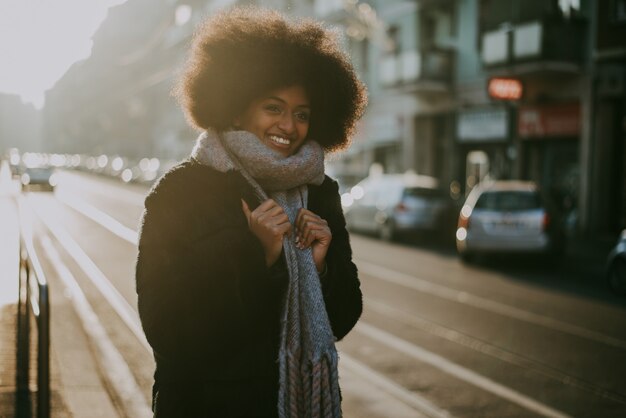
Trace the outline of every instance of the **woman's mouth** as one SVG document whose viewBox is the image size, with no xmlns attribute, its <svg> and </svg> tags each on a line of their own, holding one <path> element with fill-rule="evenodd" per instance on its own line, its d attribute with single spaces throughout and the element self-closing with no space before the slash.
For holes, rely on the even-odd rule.
<svg viewBox="0 0 626 418">
<path fill-rule="evenodd" d="M 270 135 L 269 138 L 272 142 L 280 146 L 288 146 L 291 144 L 291 140 L 281 137 L 273 135 Z"/>
</svg>

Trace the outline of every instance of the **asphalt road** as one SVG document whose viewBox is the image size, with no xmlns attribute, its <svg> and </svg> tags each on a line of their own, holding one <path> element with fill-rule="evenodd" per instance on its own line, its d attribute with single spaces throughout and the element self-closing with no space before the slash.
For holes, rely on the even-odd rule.
<svg viewBox="0 0 626 418">
<path fill-rule="evenodd" d="M 488 259 L 479 265 L 463 266 L 448 246 L 429 244 L 429 240 L 402 245 L 385 243 L 369 237 L 352 235 L 352 244 L 365 298 L 364 315 L 351 334 L 339 343 L 345 416 L 350 417 L 531 417 L 535 416 L 626 417 L 626 305 L 602 291 L 585 273 L 566 265 L 548 269 L 534 260 Z M 87 333 L 100 373 L 116 408 L 130 416 L 146 416 L 154 365 L 138 323 L 133 275 L 136 252 L 136 232 L 147 188 L 80 173 L 63 173 L 55 193 L 31 193 L 21 198 L 21 210 L 32 213 L 37 243 L 52 283 L 72 299 L 83 326 L 97 331 Z M 84 304 L 78 303 L 74 284 L 84 294 Z"/>
</svg>

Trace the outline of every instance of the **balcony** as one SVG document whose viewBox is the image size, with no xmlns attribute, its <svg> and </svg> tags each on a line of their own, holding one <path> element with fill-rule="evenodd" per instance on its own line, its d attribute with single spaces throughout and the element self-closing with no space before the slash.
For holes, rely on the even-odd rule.
<svg viewBox="0 0 626 418">
<path fill-rule="evenodd" d="M 572 21 L 542 21 L 538 20 L 516 25 L 503 25 L 500 29 L 483 33 L 482 38 L 482 62 L 487 69 L 500 70 L 504 67 L 514 73 L 523 73 L 547 71 L 568 72 L 579 72 L 582 64 L 586 29 L 586 23 L 580 20 Z"/>
<path fill-rule="evenodd" d="M 418 90 L 447 91 L 452 77 L 454 56 L 452 50 L 432 49 L 420 51 L 414 50 L 408 50 L 396 55 L 387 55 L 380 60 L 379 75 L 381 84 L 385 87 L 412 87 Z"/>
</svg>

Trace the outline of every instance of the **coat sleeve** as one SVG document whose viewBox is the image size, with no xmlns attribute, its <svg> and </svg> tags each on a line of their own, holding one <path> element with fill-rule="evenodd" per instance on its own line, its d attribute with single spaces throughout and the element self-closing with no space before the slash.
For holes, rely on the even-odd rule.
<svg viewBox="0 0 626 418">
<path fill-rule="evenodd" d="M 239 215 L 231 213 L 223 223 L 218 213 L 212 213 L 211 205 L 198 205 L 199 196 L 181 192 L 175 187 L 164 187 L 147 197 L 140 235 L 136 274 L 139 313 L 147 339 L 157 354 L 163 358 L 189 356 L 190 360 L 197 356 L 218 356 L 246 345 L 252 340 L 266 334 L 268 307 L 279 302 L 279 289 L 273 282 L 265 261 L 261 244 L 248 230 L 243 212 L 241 222 L 232 222 Z"/>
<path fill-rule="evenodd" d="M 329 185 L 328 192 L 324 194 L 322 207 L 326 210 L 318 214 L 328 222 L 332 235 L 332 241 L 326 257 L 328 270 L 326 275 L 322 280 L 322 287 L 327 311 L 335 337 L 340 340 L 354 327 L 362 312 L 362 295 L 356 267 L 352 260 L 352 252 L 339 195 L 337 182 L 332 181 Z"/>
</svg>

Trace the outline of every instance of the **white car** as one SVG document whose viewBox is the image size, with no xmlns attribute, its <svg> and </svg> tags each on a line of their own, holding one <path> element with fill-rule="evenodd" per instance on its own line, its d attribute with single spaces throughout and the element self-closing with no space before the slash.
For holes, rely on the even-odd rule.
<svg viewBox="0 0 626 418">
<path fill-rule="evenodd" d="M 436 231 L 446 223 L 446 215 L 451 212 L 452 203 L 450 198 L 438 186 L 438 182 L 436 178 L 410 173 L 406 174 L 384 174 L 368 177 L 352 188 L 352 194 L 354 198 L 346 209 L 345 215 L 348 228 L 352 230 L 373 233 L 385 240 L 392 240 L 411 233 L 417 233 L 423 231 Z"/>
<path fill-rule="evenodd" d="M 564 233 L 561 219 L 548 198 L 543 195 L 535 183 L 519 181 L 492 181 L 479 184 L 469 194 L 460 212 L 456 236 L 457 250 L 463 261 L 471 261 L 475 255 L 483 253 L 533 253 L 554 256 L 562 254 L 564 243 Z"/>
<path fill-rule="evenodd" d="M 57 184 L 57 175 L 53 167 L 31 167 L 25 169 L 21 175 L 20 179 L 22 186 L 22 190 L 27 191 L 39 190 L 44 191 L 54 191 L 54 189 Z"/>
</svg>

